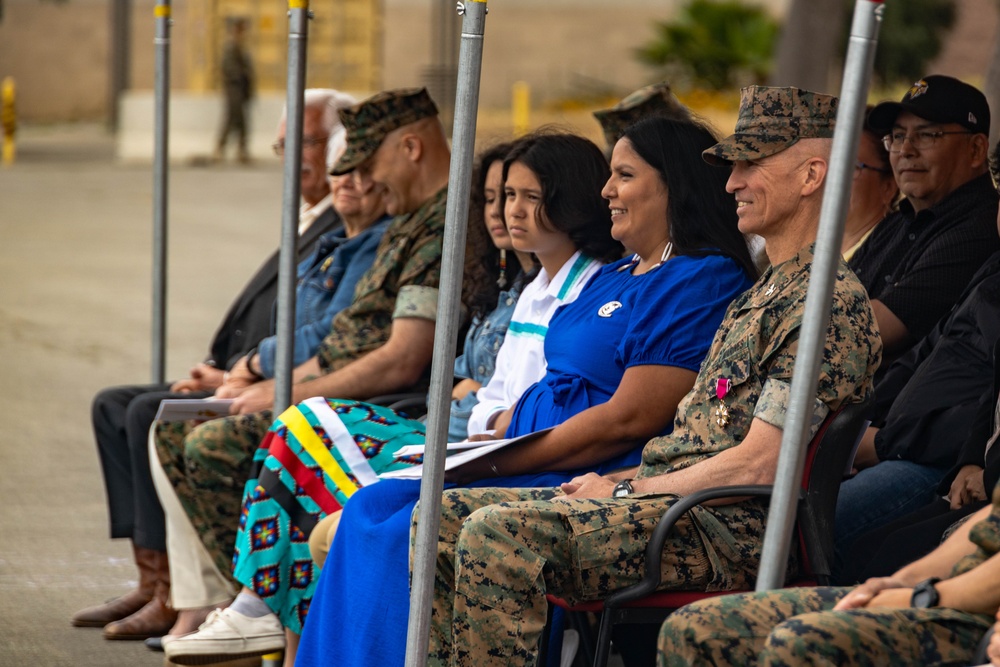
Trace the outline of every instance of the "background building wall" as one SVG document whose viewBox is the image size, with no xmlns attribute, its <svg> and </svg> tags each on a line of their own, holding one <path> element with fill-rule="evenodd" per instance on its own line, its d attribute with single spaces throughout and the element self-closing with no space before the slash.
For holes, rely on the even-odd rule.
<svg viewBox="0 0 1000 667">
<path fill-rule="evenodd" d="M 622 93 L 656 79 L 655 73 L 634 61 L 633 51 L 653 36 L 655 21 L 668 19 L 685 0 L 496 0 L 489 4 L 490 13 L 486 25 L 481 101 L 484 107 L 501 108 L 509 105 L 511 84 L 523 80 L 531 85 L 534 106 L 549 106 Z M 107 117 L 109 69 L 109 0 L 4 0 L 4 13 L 0 28 L 0 77 L 14 75 L 19 89 L 18 109 L 23 122 L 100 121 Z M 426 84 L 432 51 L 432 1 L 454 5 L 453 0 L 381 0 L 384 12 L 378 56 L 382 69 L 369 76 L 373 89 Z M 226 12 L 243 2 L 285 6 L 281 0 L 173 0 L 172 86 L 176 90 L 211 90 L 214 86 L 209 53 L 220 48 L 211 27 L 197 23 L 207 7 L 223 4 Z M 960 0 L 958 24 L 933 69 L 982 82 L 997 32 L 997 10 L 994 0 Z M 132 5 L 130 78 L 132 91 L 153 89 L 153 0 L 135 0 Z M 312 32 L 317 45 L 332 38 L 329 0 L 313 0 L 317 17 Z M 283 30 L 283 12 L 257 18 Z M 780 16 L 788 0 L 760 0 Z M 270 44 L 268 50 L 282 52 L 283 45 Z M 325 83 L 311 77 L 311 86 Z M 369 92 L 352 86 L 356 93 Z"/>
</svg>

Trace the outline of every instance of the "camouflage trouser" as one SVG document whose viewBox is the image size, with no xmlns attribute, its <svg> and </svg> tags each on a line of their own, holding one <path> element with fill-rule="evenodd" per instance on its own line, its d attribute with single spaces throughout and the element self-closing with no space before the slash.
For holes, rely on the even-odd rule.
<svg viewBox="0 0 1000 667">
<path fill-rule="evenodd" d="M 676 496 L 644 496 L 620 499 L 564 500 L 557 489 L 454 489 L 444 493 L 428 664 L 485 667 L 491 665 L 534 665 L 547 612 L 546 593 L 552 593 L 572 602 L 597 599 L 641 579 L 648 536 Z M 723 522 L 714 511 L 697 507 L 693 519 L 688 516 L 678 522 L 665 550 L 663 560 L 664 588 L 716 589 L 720 586 L 747 586 L 759 561 L 759 548 L 733 549 L 731 544 L 718 548 L 708 536 L 717 534 Z M 764 507 L 748 503 L 729 507 L 723 523 L 742 535 L 752 533 L 757 544 L 763 531 Z"/>
<path fill-rule="evenodd" d="M 719 597 L 689 605 L 672 614 L 662 626 L 659 641 L 658 667 L 701 665 L 763 665 L 776 666 L 827 665 L 927 666 L 934 665 L 969 665 L 979 640 L 990 625 L 990 618 L 947 609 L 881 608 L 832 611 L 836 602 L 852 588 L 804 588 Z"/>
<path fill-rule="evenodd" d="M 254 454 L 273 420 L 271 411 L 235 416 L 196 424 L 192 422 L 157 422 L 155 426 L 155 442 L 160 462 L 190 520 L 219 570 L 231 577 L 232 561 L 244 487 L 250 473 Z"/>
</svg>

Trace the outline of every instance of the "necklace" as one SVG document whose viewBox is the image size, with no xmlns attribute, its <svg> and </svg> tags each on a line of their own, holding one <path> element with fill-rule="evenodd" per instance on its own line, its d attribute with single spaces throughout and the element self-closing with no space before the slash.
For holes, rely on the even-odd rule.
<svg viewBox="0 0 1000 667">
<path fill-rule="evenodd" d="M 668 242 L 665 247 L 661 255 L 660 261 L 650 267 L 649 272 L 659 267 L 669 259 L 672 253 L 672 242 Z M 641 261 L 641 257 L 637 254 L 634 254 L 629 263 L 619 268 L 618 271 L 630 270 L 634 267 Z"/>
</svg>

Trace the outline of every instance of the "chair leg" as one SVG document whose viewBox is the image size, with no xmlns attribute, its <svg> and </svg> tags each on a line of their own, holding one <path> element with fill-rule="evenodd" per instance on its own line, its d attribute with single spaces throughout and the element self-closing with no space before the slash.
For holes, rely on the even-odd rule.
<svg viewBox="0 0 1000 667">
<path fill-rule="evenodd" d="M 539 649 L 538 659 L 536 663 L 539 667 L 543 667 L 547 666 L 549 647 L 549 638 L 552 629 L 553 613 L 553 605 L 548 602 L 546 621 L 542 634 Z"/>
<path fill-rule="evenodd" d="M 606 667 L 609 659 L 611 643 L 611 632 L 613 621 L 612 617 L 615 612 L 611 609 L 605 607 L 601 615 L 597 640 L 597 650 L 593 665 L 596 667 Z"/>
<path fill-rule="evenodd" d="M 575 666 L 589 667 L 594 664 L 595 652 L 595 635 L 593 626 L 590 619 L 590 614 L 586 612 L 567 612 L 567 624 L 579 633 L 580 642 L 576 657 L 573 662 Z"/>
</svg>

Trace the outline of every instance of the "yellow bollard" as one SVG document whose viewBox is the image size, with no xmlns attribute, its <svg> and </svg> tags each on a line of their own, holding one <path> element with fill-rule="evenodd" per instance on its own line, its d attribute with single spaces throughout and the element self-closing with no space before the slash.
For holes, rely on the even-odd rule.
<svg viewBox="0 0 1000 667">
<path fill-rule="evenodd" d="M 14 137 L 16 129 L 15 86 L 14 79 L 8 76 L 3 81 L 0 93 L 0 124 L 3 130 L 2 157 L 2 163 L 6 166 L 13 164 L 15 157 L 15 148 Z"/>
<path fill-rule="evenodd" d="M 521 136 L 530 132 L 530 86 L 527 82 L 521 81 L 513 83 L 512 90 L 512 117 L 513 133 L 515 137 Z"/>
</svg>

